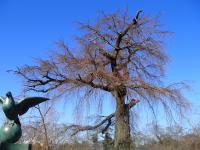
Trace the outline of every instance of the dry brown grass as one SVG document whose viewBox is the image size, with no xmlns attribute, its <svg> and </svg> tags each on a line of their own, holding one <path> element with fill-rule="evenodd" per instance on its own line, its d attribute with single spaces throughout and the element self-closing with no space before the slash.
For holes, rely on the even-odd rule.
<svg viewBox="0 0 200 150">
<path fill-rule="evenodd" d="M 49 148 L 48 150 L 101 150 L 98 148 L 92 148 L 92 146 L 84 144 L 78 144 L 74 145 L 66 144 L 65 145 L 55 146 L 49 147 Z M 33 145 L 31 146 L 32 148 L 32 150 L 46 150 L 48 149 L 38 144 Z"/>
</svg>

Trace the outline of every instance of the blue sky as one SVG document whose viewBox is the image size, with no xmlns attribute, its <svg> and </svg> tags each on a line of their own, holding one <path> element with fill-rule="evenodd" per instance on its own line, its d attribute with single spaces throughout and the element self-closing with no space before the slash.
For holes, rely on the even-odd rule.
<svg viewBox="0 0 200 150">
<path fill-rule="evenodd" d="M 195 104 L 194 112 L 197 112 L 200 105 L 200 44 L 200 1 L 196 0 L 117 0 L 68 0 L 0 0 L 0 64 L 0 95 L 4 95 L 6 91 L 11 90 L 14 95 L 19 95 L 21 88 L 21 80 L 12 74 L 5 71 L 26 64 L 33 64 L 33 58 L 38 57 L 42 58 L 48 56 L 48 51 L 54 49 L 54 43 L 58 40 L 64 40 L 68 43 L 72 43 L 74 35 L 80 34 L 75 22 L 80 21 L 82 22 L 95 19 L 98 11 L 102 10 L 108 13 L 118 10 L 122 10 L 129 6 L 130 14 L 134 15 L 137 10 L 142 9 L 146 15 L 152 15 L 161 14 L 161 22 L 167 30 L 174 32 L 173 37 L 172 35 L 166 43 L 166 48 L 171 58 L 171 61 L 167 68 L 167 75 L 166 82 L 175 82 L 185 80 L 192 82 L 194 92 L 186 94 L 191 103 Z M 198 118 L 197 114 L 194 120 Z"/>
</svg>

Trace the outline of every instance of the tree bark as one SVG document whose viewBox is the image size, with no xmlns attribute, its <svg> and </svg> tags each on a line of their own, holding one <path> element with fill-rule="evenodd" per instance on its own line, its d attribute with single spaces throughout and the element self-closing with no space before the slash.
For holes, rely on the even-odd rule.
<svg viewBox="0 0 200 150">
<path fill-rule="evenodd" d="M 115 96 L 116 100 L 116 110 L 115 115 L 116 119 L 115 130 L 115 140 L 114 144 L 115 150 L 130 150 L 131 140 L 130 132 L 129 115 L 129 109 L 128 105 L 125 104 L 125 97 L 124 93 L 122 96 L 119 92 L 115 92 L 113 95 Z"/>
</svg>

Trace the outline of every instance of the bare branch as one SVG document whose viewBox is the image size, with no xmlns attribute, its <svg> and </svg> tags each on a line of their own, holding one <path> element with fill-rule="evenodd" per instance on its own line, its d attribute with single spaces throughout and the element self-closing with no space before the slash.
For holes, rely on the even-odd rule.
<svg viewBox="0 0 200 150">
<path fill-rule="evenodd" d="M 85 126 L 75 125 L 71 125 L 66 127 L 66 130 L 71 129 L 74 131 L 72 135 L 73 136 L 80 132 L 84 131 L 95 130 L 97 129 L 107 122 L 107 125 L 103 128 L 101 132 L 103 133 L 101 134 L 104 134 L 111 124 L 112 122 L 112 118 L 115 117 L 115 113 L 113 113 L 111 114 L 104 119 L 99 123 L 93 126 Z M 129 109 L 130 109 L 138 103 L 139 103 L 139 100 L 133 99 L 127 104 L 128 108 Z"/>
<path fill-rule="evenodd" d="M 139 15 L 142 11 L 138 11 L 138 14 L 137 12 L 135 19 L 134 17 L 133 22 L 128 25 L 124 31 L 120 32 L 116 41 L 116 43 L 115 45 L 117 52 L 120 48 L 120 44 L 122 39 L 127 33 L 130 29 L 137 25 L 138 21 Z"/>
<path fill-rule="evenodd" d="M 66 127 L 66 130 L 71 129 L 75 130 L 74 131 L 72 135 L 73 136 L 77 134 L 78 132 L 85 131 L 94 130 L 100 127 L 107 122 L 111 122 L 110 121 L 115 115 L 115 113 L 113 113 L 111 114 L 104 119 L 99 123 L 93 126 L 85 126 L 75 125 L 71 125 Z"/>
<path fill-rule="evenodd" d="M 89 25 L 90 24 L 85 24 L 87 25 L 82 24 L 82 28 L 86 28 L 94 33 L 96 34 L 94 35 L 96 35 L 101 39 L 107 44 L 114 48 L 116 47 L 110 42 L 110 41 L 106 39 L 105 35 L 101 34 L 100 31 L 99 31 L 95 28 Z"/>
</svg>

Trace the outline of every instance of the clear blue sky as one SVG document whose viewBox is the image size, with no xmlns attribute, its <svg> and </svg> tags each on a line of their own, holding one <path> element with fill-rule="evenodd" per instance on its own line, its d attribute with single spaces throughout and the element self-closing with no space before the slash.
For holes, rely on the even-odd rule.
<svg viewBox="0 0 200 150">
<path fill-rule="evenodd" d="M 186 94 L 191 102 L 195 105 L 195 112 L 200 106 L 200 25 L 200 0 L 72 0 L 0 0 L 0 71 L 0 95 L 4 95 L 6 91 L 10 90 L 13 91 L 14 95 L 19 95 L 21 88 L 21 81 L 13 75 L 5 71 L 26 64 L 32 64 L 34 57 L 46 57 L 48 51 L 54 48 L 54 42 L 63 38 L 67 43 L 71 43 L 73 36 L 79 33 L 75 22 L 93 20 L 99 10 L 102 10 L 109 13 L 118 10 L 122 10 L 129 6 L 130 13 L 134 15 L 138 9 L 142 9 L 145 14 L 161 14 L 161 22 L 167 30 L 174 32 L 174 35 L 167 41 L 166 48 L 171 57 L 171 61 L 168 67 L 167 72 L 168 77 L 165 81 L 170 82 L 174 82 L 184 80 L 192 81 L 194 90 L 193 94 Z"/>
</svg>

